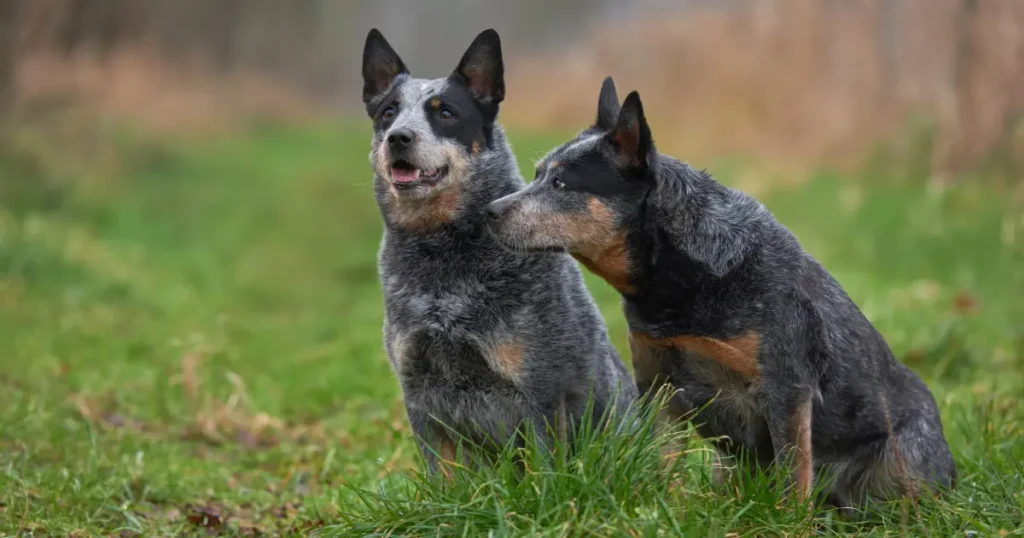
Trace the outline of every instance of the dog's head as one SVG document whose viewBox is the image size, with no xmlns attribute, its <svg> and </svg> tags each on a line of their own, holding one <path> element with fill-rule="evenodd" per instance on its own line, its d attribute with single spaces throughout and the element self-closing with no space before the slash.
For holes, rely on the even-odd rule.
<svg viewBox="0 0 1024 538">
<path fill-rule="evenodd" d="M 657 154 L 638 93 L 632 91 L 620 107 L 613 80 L 608 76 L 601 87 L 596 122 L 573 139 L 553 150 L 538 163 L 534 181 L 525 189 L 495 201 L 488 206 L 490 229 L 502 243 L 511 248 L 524 251 L 567 250 L 615 285 L 613 273 L 621 273 L 628 262 L 625 246 L 625 220 L 635 213 L 645 194 L 654 183 Z"/>
<path fill-rule="evenodd" d="M 491 148 L 495 120 L 505 92 L 500 38 L 494 30 L 486 30 L 476 37 L 454 70 L 448 77 L 430 80 L 412 78 L 404 63 L 378 30 L 374 29 L 368 33 L 363 56 L 363 99 L 368 114 L 373 121 L 373 142 L 371 160 L 385 208 L 391 219 L 407 227 L 430 227 L 451 219 L 460 208 L 462 195 L 472 164 Z"/>
</svg>

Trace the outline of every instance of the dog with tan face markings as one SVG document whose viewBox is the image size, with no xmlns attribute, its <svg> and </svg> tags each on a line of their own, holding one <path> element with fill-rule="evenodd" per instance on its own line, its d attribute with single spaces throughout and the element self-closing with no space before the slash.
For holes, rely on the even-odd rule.
<svg viewBox="0 0 1024 538">
<path fill-rule="evenodd" d="M 821 486 L 831 504 L 850 508 L 869 500 L 916 494 L 931 486 L 951 487 L 957 476 L 934 399 L 920 378 L 895 359 L 888 345 L 836 281 L 758 201 L 716 182 L 706 173 L 656 151 L 638 93 L 632 92 L 621 106 L 610 76 L 601 88 L 596 123 L 550 153 L 537 165 L 537 177 L 527 188 L 490 203 L 491 233 L 508 247 L 524 252 L 567 251 L 622 293 L 636 380 L 642 394 L 667 384 L 677 389 L 667 411 L 686 417 L 701 409 L 694 421 L 725 455 L 745 453 L 757 468 L 789 461 L 791 481 L 800 499 L 809 496 L 816 476 L 825 473 L 831 478 Z"/>
<path fill-rule="evenodd" d="M 521 427 L 530 422 L 548 447 L 556 434 L 570 436 L 592 397 L 594 424 L 604 417 L 621 419 L 638 393 L 625 365 L 610 343 L 604 321 L 584 285 L 581 272 L 566 253 L 550 253 L 539 256 L 505 250 L 486 230 L 486 204 L 525 186 L 503 132 L 496 119 L 504 93 L 503 62 L 498 34 L 491 29 L 478 35 L 449 77 L 429 80 L 412 78 L 401 59 L 376 29 L 368 33 L 363 57 L 364 103 L 373 124 L 371 163 L 374 173 L 374 193 L 386 226 L 378 260 L 385 305 L 384 336 L 386 350 L 400 384 L 410 423 L 430 470 L 445 470 L 462 438 L 491 453 L 511 439 L 522 442 Z"/>
</svg>

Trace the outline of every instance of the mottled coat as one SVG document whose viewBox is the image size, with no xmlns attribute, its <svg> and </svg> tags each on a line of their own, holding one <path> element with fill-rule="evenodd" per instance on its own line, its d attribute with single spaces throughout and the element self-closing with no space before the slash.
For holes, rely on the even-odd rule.
<svg viewBox="0 0 1024 538">
<path fill-rule="evenodd" d="M 883 337 L 864 316 L 840 285 L 758 201 L 671 157 L 657 153 L 636 91 L 620 106 L 610 77 L 601 90 L 597 123 L 540 161 L 537 179 L 526 189 L 490 204 L 493 232 L 510 246 L 525 251 L 567 249 L 621 292 L 631 335 L 632 362 L 639 389 L 644 393 L 667 383 L 678 390 L 669 407 L 673 414 L 685 417 L 702 408 L 695 420 L 701 433 L 715 439 L 724 454 L 748 453 L 756 466 L 768 466 L 792 455 L 792 476 L 801 497 L 809 494 L 814 476 L 827 469 L 835 478 L 826 488 L 833 503 L 850 507 L 871 498 L 915 493 L 923 484 L 951 486 L 957 475 L 933 396 L 919 377 L 897 361 Z"/>
<path fill-rule="evenodd" d="M 575 262 L 565 253 L 530 255 L 503 248 L 486 230 L 486 203 L 524 188 L 510 147 L 496 119 L 504 88 L 500 42 L 495 31 L 484 32 L 474 41 L 451 76 L 433 80 L 410 78 L 406 67 L 376 29 L 368 35 L 364 57 L 364 101 L 374 125 L 371 160 L 374 170 L 374 193 L 386 226 L 378 260 L 385 305 L 385 347 L 401 386 L 411 426 L 432 469 L 437 467 L 437 457 L 452 459 L 460 437 L 491 448 L 504 443 L 525 420 L 544 433 L 542 443 L 582 418 L 588 396 L 592 396 L 597 418 L 614 408 L 623 412 L 638 393 L 625 365 L 609 342 L 606 326 L 586 288 Z"/>
</svg>

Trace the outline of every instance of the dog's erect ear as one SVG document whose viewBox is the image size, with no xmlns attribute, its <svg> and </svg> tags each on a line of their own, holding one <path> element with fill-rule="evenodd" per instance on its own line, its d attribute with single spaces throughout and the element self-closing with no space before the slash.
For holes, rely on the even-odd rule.
<svg viewBox="0 0 1024 538">
<path fill-rule="evenodd" d="M 500 39 L 498 33 L 492 29 L 488 29 L 479 34 L 474 40 L 463 56 L 454 74 L 465 82 L 477 100 L 486 105 L 496 106 L 504 99 L 505 89 L 503 64 Z"/>
<path fill-rule="evenodd" d="M 641 100 L 638 92 L 633 91 L 626 98 L 621 107 L 614 130 L 610 134 L 614 145 L 626 164 L 630 167 L 648 170 L 652 168 L 657 154 L 653 142 L 651 132 L 645 117 Z"/>
<path fill-rule="evenodd" d="M 595 126 L 602 130 L 609 131 L 615 127 L 620 111 L 620 105 L 613 78 L 609 76 L 604 79 L 601 88 L 598 103 L 598 111 Z"/>
<path fill-rule="evenodd" d="M 368 103 L 375 97 L 388 90 L 398 76 L 409 73 L 404 63 L 378 30 L 374 28 L 369 31 L 364 47 L 362 71 L 364 80 L 363 97 L 363 102 Z"/>
</svg>

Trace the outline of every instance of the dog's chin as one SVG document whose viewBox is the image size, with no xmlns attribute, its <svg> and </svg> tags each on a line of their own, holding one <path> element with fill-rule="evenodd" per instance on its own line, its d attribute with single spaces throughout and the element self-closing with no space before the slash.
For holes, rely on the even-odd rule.
<svg viewBox="0 0 1024 538">
<path fill-rule="evenodd" d="M 426 169 L 415 167 L 403 161 L 399 161 L 392 165 L 387 176 L 391 191 L 396 197 L 408 199 L 423 199 L 428 198 L 444 187 L 450 174 L 450 167 L 446 165 L 438 168 Z"/>
</svg>

